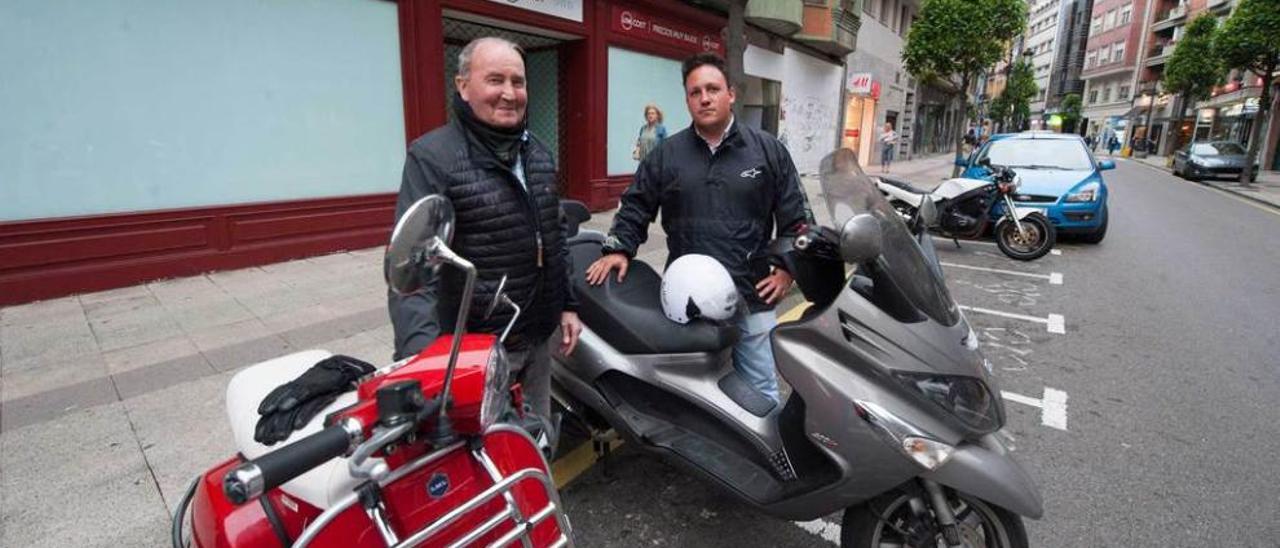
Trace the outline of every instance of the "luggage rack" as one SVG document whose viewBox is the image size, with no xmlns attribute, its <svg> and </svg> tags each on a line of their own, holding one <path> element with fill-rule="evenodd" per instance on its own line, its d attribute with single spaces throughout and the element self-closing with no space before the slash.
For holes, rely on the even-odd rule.
<svg viewBox="0 0 1280 548">
<path fill-rule="evenodd" d="M 488 548 L 502 548 L 518 540 L 523 548 L 534 548 L 531 535 L 536 526 L 549 518 L 554 518 L 560 534 L 548 548 L 573 547 L 571 526 L 565 514 L 556 489 L 548 473 L 532 466 L 503 477 L 481 446 L 470 452 L 487 471 L 494 484 L 469 500 L 401 540 L 389 545 L 397 548 L 426 545 L 431 538 L 444 530 L 447 526 L 501 495 L 506 501 L 505 508 L 447 546 L 457 548 L 471 546 L 480 538 L 505 523 L 514 522 L 515 528 L 488 544 Z M 325 510 L 312 524 L 308 525 L 294 544 L 293 548 L 304 548 L 310 545 L 329 523 L 358 502 L 358 493 L 352 492 Z M 511 492 L 516 484 L 534 481 L 543 488 L 548 500 L 547 504 L 526 517 L 521 512 Z M 385 486 L 452 453 L 463 446 L 463 442 L 457 442 L 420 458 L 391 472 L 380 484 Z"/>
</svg>

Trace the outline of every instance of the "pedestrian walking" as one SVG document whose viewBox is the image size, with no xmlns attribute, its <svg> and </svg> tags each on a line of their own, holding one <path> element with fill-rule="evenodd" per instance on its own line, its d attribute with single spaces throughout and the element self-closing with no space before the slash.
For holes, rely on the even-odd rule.
<svg viewBox="0 0 1280 548">
<path fill-rule="evenodd" d="M 624 280 L 631 259 L 648 236 L 648 225 L 661 213 L 661 221 L 667 236 L 668 264 L 686 254 L 700 254 L 712 257 L 727 269 L 747 311 L 736 320 L 743 336 L 733 349 L 733 367 L 765 396 L 781 403 L 769 333 L 778 322 L 774 308 L 792 286 L 793 277 L 782 264 L 772 266 L 749 259 L 768 256 L 768 243 L 777 235 L 794 235 L 801 225 L 813 222 L 798 174 L 788 151 L 774 136 L 736 121 L 731 111 L 736 96 L 723 59 L 713 53 L 701 53 L 687 59 L 682 66 L 687 107 L 693 120 L 691 127 L 669 137 L 641 161 L 632 183 L 624 193 L 601 257 L 587 269 L 587 282 L 600 285 L 616 269 L 618 282 Z"/>
<path fill-rule="evenodd" d="M 878 139 L 881 145 L 881 173 L 889 173 L 891 164 L 894 158 L 894 147 L 897 139 L 897 135 L 891 123 L 886 122 L 883 127 Z"/>
<path fill-rule="evenodd" d="M 1107 143 L 1107 147 L 1109 156 L 1114 156 L 1116 152 L 1120 147 L 1120 141 L 1116 135 L 1112 134 L 1109 139 Z"/>
</svg>

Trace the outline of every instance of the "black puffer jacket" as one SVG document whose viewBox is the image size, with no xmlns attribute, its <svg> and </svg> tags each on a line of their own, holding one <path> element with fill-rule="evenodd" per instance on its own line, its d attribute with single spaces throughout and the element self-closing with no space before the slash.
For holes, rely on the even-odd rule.
<svg viewBox="0 0 1280 548">
<path fill-rule="evenodd" d="M 734 122 L 714 154 L 692 126 L 665 140 L 641 162 L 633 182 L 624 193 L 604 250 L 634 256 L 639 246 L 646 240 L 648 227 L 660 210 L 663 227 L 667 235 L 668 262 L 684 254 L 697 253 L 712 256 L 725 266 L 752 313 L 773 308 L 759 299 L 754 285 L 767 274 L 769 261 L 754 263 L 753 258 L 765 257 L 776 226 L 780 235 L 793 235 L 801 224 L 813 222 L 808 203 L 792 160 L 784 146 L 770 134 Z M 752 272 L 749 263 L 765 267 Z"/>
<path fill-rule="evenodd" d="M 512 170 L 503 165 L 456 120 L 423 136 L 410 144 L 396 210 L 397 220 L 412 203 L 429 194 L 438 194 L 451 200 L 457 218 L 451 249 L 477 266 L 478 277 L 466 331 L 497 333 L 510 321 L 512 310 L 501 306 L 490 319 L 482 318 L 504 273 L 508 278 L 505 291 L 524 310 L 507 341 L 508 349 L 524 349 L 548 337 L 558 325 L 561 311 L 577 309 L 569 280 L 569 257 L 563 238 L 553 159 L 545 148 L 533 138 L 526 138 L 520 147 L 527 192 Z M 396 359 L 419 352 L 442 333 L 453 333 L 466 275 L 456 268 L 443 266 L 420 293 L 406 297 L 389 295 L 389 308 L 396 338 Z"/>
</svg>

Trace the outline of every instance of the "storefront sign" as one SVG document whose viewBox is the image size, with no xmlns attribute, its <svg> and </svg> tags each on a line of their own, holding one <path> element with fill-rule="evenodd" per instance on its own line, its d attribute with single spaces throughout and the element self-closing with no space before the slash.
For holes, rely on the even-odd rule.
<svg viewBox="0 0 1280 548">
<path fill-rule="evenodd" d="M 850 93 L 859 94 L 870 94 L 872 91 L 873 78 L 871 73 L 851 73 L 848 78 L 847 88 Z"/>
<path fill-rule="evenodd" d="M 617 32 L 648 40 L 654 40 L 697 50 L 714 52 L 724 55 L 725 51 L 723 42 L 718 35 L 701 32 L 690 26 L 652 16 L 634 9 L 614 6 L 612 16 L 612 29 Z"/>
<path fill-rule="evenodd" d="M 583 22 L 583 0 L 489 0 L 493 2 L 508 5 L 518 8 L 579 22 Z"/>
<path fill-rule="evenodd" d="M 1211 123 L 1216 113 L 1216 109 L 1210 108 L 1199 109 L 1197 119 L 1197 124 L 1204 123 Z"/>
<path fill-rule="evenodd" d="M 1237 103 L 1228 107 L 1223 110 L 1223 117 L 1232 117 L 1244 115 L 1253 115 L 1258 111 L 1259 103 L 1259 98 L 1247 98 L 1245 101 Z"/>
</svg>

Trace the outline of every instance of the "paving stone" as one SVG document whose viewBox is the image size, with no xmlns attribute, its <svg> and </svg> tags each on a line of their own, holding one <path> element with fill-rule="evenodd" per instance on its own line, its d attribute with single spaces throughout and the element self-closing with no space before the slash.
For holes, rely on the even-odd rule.
<svg viewBox="0 0 1280 548">
<path fill-rule="evenodd" d="M 225 389 L 233 374 L 223 373 L 172 386 L 124 401 L 144 453 L 154 472 L 162 494 L 170 513 L 191 478 L 235 454 L 235 448 L 225 409 Z"/>
<path fill-rule="evenodd" d="M 145 293 L 113 299 L 102 300 L 86 303 L 84 307 L 85 317 L 91 322 L 130 316 L 141 313 L 146 314 L 164 314 L 164 309 L 159 300 L 143 287 Z"/>
<path fill-rule="evenodd" d="M 111 379 L 105 376 L 24 397 L 0 400 L 0 432 L 16 429 L 53 420 L 73 412 L 92 408 L 117 401 L 118 397 Z M 6 393 L 9 389 L 9 382 L 6 378 L 3 389 Z"/>
<path fill-rule="evenodd" d="M 61 318 L 72 316 L 83 313 L 82 305 L 76 296 L 67 297 L 23 304 L 4 308 L 4 312 L 0 321 L 5 325 L 17 325 L 54 322 L 59 323 Z"/>
<path fill-rule="evenodd" d="M 262 322 L 269 328 L 271 333 L 282 334 L 297 329 L 336 318 L 340 316 L 338 312 L 323 305 L 311 305 L 301 308 L 282 311 L 262 318 Z"/>
<path fill-rule="evenodd" d="M 0 369 L 0 374 L 9 375 L 37 368 L 43 363 L 54 363 L 81 357 L 95 357 L 101 353 L 97 340 L 86 324 L 73 324 L 53 326 L 6 326 L 0 336 L 0 344 L 4 349 L 4 361 Z"/>
<path fill-rule="evenodd" d="M 166 389 L 170 387 L 209 376 L 217 372 L 204 355 L 198 354 L 177 357 L 161 362 L 113 375 L 113 380 L 120 398 L 125 399 Z"/>
<path fill-rule="evenodd" d="M 192 332 L 204 328 L 234 323 L 255 318 L 254 314 L 229 294 L 224 294 L 224 298 L 213 301 L 202 302 L 180 310 L 171 310 L 172 317 L 188 332 Z"/>
<path fill-rule="evenodd" d="M 36 361 L 34 366 L 3 375 L 6 381 L 4 399 L 9 400 L 22 398 L 108 376 L 105 360 L 100 355 L 87 355 L 60 359 L 47 359 Z"/>
<path fill-rule="evenodd" d="M 145 285 L 134 286 L 126 287 L 91 293 L 87 293 L 79 295 L 79 299 L 83 306 L 88 307 L 104 303 L 108 303 L 114 301 L 147 297 L 152 297 L 151 293 Z"/>
<path fill-rule="evenodd" d="M 114 375 L 181 357 L 196 355 L 201 351 L 187 335 L 183 334 L 131 347 L 104 352 L 103 357 L 107 366 L 108 373 Z"/>
<path fill-rule="evenodd" d="M 202 350 L 202 353 L 213 367 L 220 372 L 237 370 L 241 368 L 296 351 L 296 349 L 283 339 L 274 335 L 259 338 L 251 339 L 210 350 Z"/>
<path fill-rule="evenodd" d="M 90 323 L 101 348 L 104 352 L 127 348 L 183 335 L 182 327 L 168 314 L 161 310 L 129 315 L 121 315 Z"/>
<path fill-rule="evenodd" d="M 4 546 L 162 546 L 166 543 L 169 518 L 120 403 L 115 403 L 81 411 L 34 426 L 4 432 L 0 437 L 0 468 L 5 470 L 0 487 L 0 520 L 4 525 Z"/>
</svg>

